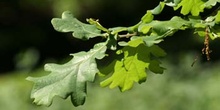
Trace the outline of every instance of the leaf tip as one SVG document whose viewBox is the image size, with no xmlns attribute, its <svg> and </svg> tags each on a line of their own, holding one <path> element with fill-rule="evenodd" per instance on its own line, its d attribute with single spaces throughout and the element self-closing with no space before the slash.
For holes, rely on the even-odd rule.
<svg viewBox="0 0 220 110">
<path fill-rule="evenodd" d="M 28 77 L 24 79 L 28 81 L 33 81 L 35 79 L 32 77 Z"/>
</svg>

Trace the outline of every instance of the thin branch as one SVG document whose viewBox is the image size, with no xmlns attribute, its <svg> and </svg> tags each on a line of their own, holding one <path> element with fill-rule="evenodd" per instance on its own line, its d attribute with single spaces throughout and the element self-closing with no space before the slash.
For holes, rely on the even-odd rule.
<svg viewBox="0 0 220 110">
<path fill-rule="evenodd" d="M 136 31 L 135 33 L 131 33 L 130 35 L 130 33 L 121 35 L 118 35 L 120 39 L 121 38 L 127 38 L 137 35 Z"/>
</svg>

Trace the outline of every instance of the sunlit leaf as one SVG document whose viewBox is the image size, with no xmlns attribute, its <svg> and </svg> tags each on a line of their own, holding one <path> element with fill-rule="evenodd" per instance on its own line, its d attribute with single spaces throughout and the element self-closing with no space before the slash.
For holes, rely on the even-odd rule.
<svg viewBox="0 0 220 110">
<path fill-rule="evenodd" d="M 132 38 L 133 40 L 136 39 L 141 39 L 143 41 L 146 46 L 150 47 L 161 42 L 162 41 L 164 40 L 159 38 L 161 38 L 161 36 L 140 36 L 142 37 L 137 36 L 133 36 Z"/>
<path fill-rule="evenodd" d="M 218 1 L 219 3 L 220 1 L 220 0 L 208 0 L 205 4 L 205 6 L 209 8 L 216 5 Z"/>
<path fill-rule="evenodd" d="M 160 2 L 158 6 L 151 10 L 152 14 L 157 15 L 161 13 L 165 5 L 165 3 L 164 2 Z"/>
<path fill-rule="evenodd" d="M 145 33 L 149 31 L 145 31 L 146 29 L 144 28 L 149 27 L 153 28 L 152 29 L 153 32 L 154 30 L 155 34 L 160 35 L 162 35 L 166 33 L 171 30 L 182 30 L 186 28 L 184 27 L 189 27 L 190 25 L 191 24 L 187 21 L 179 17 L 175 16 L 173 18 L 167 21 L 153 21 L 149 23 L 144 23 L 139 26 L 138 30 L 145 32 Z"/>
<path fill-rule="evenodd" d="M 73 32 L 73 36 L 76 38 L 83 39 L 87 39 L 99 36 L 102 36 L 101 31 L 98 29 L 97 29 L 96 25 L 86 24 L 81 22 L 74 17 L 69 11 L 65 11 L 64 13 L 63 11 L 62 18 L 53 18 L 52 21 L 51 21 L 54 28 L 56 30 L 60 32 Z"/>
<path fill-rule="evenodd" d="M 217 15 L 215 17 L 215 21 L 218 25 L 220 22 L 220 11 L 218 11 Z"/>
<path fill-rule="evenodd" d="M 163 1 L 167 4 L 166 5 L 173 7 L 178 5 L 178 3 L 182 0 L 165 0 Z"/>
<path fill-rule="evenodd" d="M 176 6 L 178 7 L 174 7 L 175 10 L 180 9 L 178 8 L 182 7 L 181 10 L 181 14 L 186 15 L 190 13 L 194 16 L 197 16 L 201 13 L 199 12 L 203 12 L 205 7 L 204 3 L 206 3 L 202 0 L 181 0 L 181 2 Z"/>
<path fill-rule="evenodd" d="M 106 48 L 105 43 L 99 43 L 94 46 L 94 48 L 87 52 L 81 52 L 73 54 L 72 53 L 73 58 L 67 63 L 61 65 L 57 64 L 46 64 L 45 66 L 45 70 L 51 72 L 49 75 L 37 78 L 29 77 L 26 79 L 35 83 L 33 89 L 32 88 L 31 98 L 34 98 L 34 102 L 38 105 L 47 105 L 47 106 L 51 105 L 52 101 L 55 96 L 58 96 L 65 99 L 70 95 L 72 103 L 76 106 L 82 105 L 84 103 L 86 95 L 86 82 L 89 81 L 93 81 L 95 77 L 95 75 L 98 71 L 95 59 L 102 59 L 105 55 Z"/>
<path fill-rule="evenodd" d="M 108 32 L 109 30 L 102 26 L 98 21 L 99 20 L 95 20 L 91 18 L 90 19 L 86 19 L 87 22 L 93 25 L 94 25 L 99 29 L 103 31 Z"/>
<path fill-rule="evenodd" d="M 115 27 L 113 28 L 109 28 L 109 29 L 111 32 L 111 34 L 116 34 L 120 32 L 127 31 L 128 31 L 128 28 L 126 27 Z"/>
<path fill-rule="evenodd" d="M 119 87 L 121 91 L 125 91 L 131 89 L 133 86 L 134 82 L 136 82 L 141 83 L 145 81 L 147 76 L 146 69 L 149 68 L 150 63 L 152 62 L 151 59 L 151 55 L 153 55 L 157 57 L 166 55 L 165 54 L 163 50 L 162 50 L 158 47 L 154 45 L 155 46 L 148 47 L 143 44 L 143 40 L 141 39 L 136 39 L 131 41 L 127 44 L 130 45 L 125 47 L 122 49 L 122 52 L 124 56 L 124 58 L 117 60 L 113 61 L 109 66 L 99 71 L 103 74 L 107 74 L 112 73 L 112 76 L 100 83 L 101 86 L 104 87 L 109 85 L 110 89 L 111 88 Z M 153 70 L 155 72 L 161 73 L 161 69 L 162 71 L 164 69 L 160 67 L 155 67 L 149 70 Z M 153 60 L 153 65 L 155 66 L 159 66 L 159 64 L 157 65 Z"/>
<path fill-rule="evenodd" d="M 147 34 L 150 30 L 152 27 L 153 26 L 148 25 L 144 25 L 140 28 L 138 28 L 138 31 L 144 33 L 142 34 Z"/>
<path fill-rule="evenodd" d="M 148 10 L 146 14 L 141 18 L 141 21 L 144 23 L 148 23 L 152 21 L 154 17 L 151 11 Z"/>
</svg>

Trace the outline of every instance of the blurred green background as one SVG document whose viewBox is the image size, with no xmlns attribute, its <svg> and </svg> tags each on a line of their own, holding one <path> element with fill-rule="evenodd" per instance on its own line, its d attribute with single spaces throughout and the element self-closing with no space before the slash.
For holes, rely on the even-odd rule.
<svg viewBox="0 0 220 110">
<path fill-rule="evenodd" d="M 69 10 L 84 23 L 86 18 L 96 18 L 107 28 L 118 26 L 128 26 L 133 25 L 140 21 L 141 17 L 145 14 L 146 10 L 154 8 L 159 2 L 159 0 L 152 1 L 140 0 L 110 0 L 106 1 L 102 0 L 1 0 L 0 3 L 0 98 L 0 110 L 220 110 L 220 77 L 219 68 L 220 64 L 219 60 L 220 52 L 218 48 L 220 43 L 219 39 L 211 42 L 210 47 L 213 52 L 211 54 L 211 61 L 207 62 L 205 56 L 200 55 L 203 47 L 203 38 L 193 34 L 192 30 L 182 31 L 177 33 L 172 37 L 168 37 L 160 45 L 168 54 L 166 58 L 162 59 L 163 63 L 163 67 L 167 68 L 164 74 L 154 74 L 148 71 L 148 78 L 146 82 L 140 85 L 136 83 L 132 90 L 122 93 L 117 89 L 110 90 L 109 88 L 103 88 L 99 87 L 99 82 L 103 78 L 99 78 L 95 83 L 88 83 L 88 96 L 85 105 L 78 107 L 73 107 L 69 99 L 63 100 L 59 98 L 55 98 L 55 100 L 51 107 L 37 106 L 31 103 L 30 94 L 32 83 L 25 80 L 26 76 L 40 76 L 46 74 L 43 70 L 43 65 L 48 62 L 63 63 L 69 59 L 69 54 L 83 50 L 89 50 L 95 43 L 101 40 L 97 38 L 87 41 L 82 41 L 71 37 L 71 33 L 59 33 L 54 30 L 50 22 L 53 17 L 60 17 L 63 11 Z M 154 17 L 155 19 L 162 20 L 168 20 L 174 15 L 178 15 L 178 11 L 174 13 L 170 7 L 166 7 L 162 14 Z M 198 60 L 192 68 L 191 65 L 198 55 Z M 209 14 L 210 10 L 206 10 L 203 16 Z"/>
</svg>

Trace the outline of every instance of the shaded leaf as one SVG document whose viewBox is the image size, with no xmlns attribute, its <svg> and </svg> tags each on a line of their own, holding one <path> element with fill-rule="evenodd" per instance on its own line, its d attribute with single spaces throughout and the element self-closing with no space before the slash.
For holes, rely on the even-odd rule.
<svg viewBox="0 0 220 110">
<path fill-rule="evenodd" d="M 161 62 L 160 62 L 157 60 L 152 60 L 149 65 L 149 70 L 155 73 L 157 73 L 162 74 L 165 68 L 161 67 L 160 66 Z"/>
<path fill-rule="evenodd" d="M 220 26 L 216 26 L 218 25 L 214 26 L 215 27 L 211 28 L 211 32 L 209 34 L 210 38 L 213 40 L 217 38 L 220 38 Z"/>
</svg>

